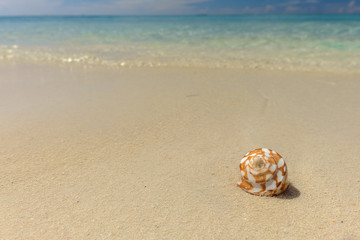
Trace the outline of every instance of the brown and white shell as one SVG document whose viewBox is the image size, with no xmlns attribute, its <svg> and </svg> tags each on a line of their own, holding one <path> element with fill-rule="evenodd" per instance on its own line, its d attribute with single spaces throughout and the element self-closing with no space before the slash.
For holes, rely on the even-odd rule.
<svg viewBox="0 0 360 240">
<path fill-rule="evenodd" d="M 287 180 L 287 167 L 283 158 L 279 154 L 272 150 L 265 148 L 260 148 L 252 151 L 246 154 L 242 159 L 240 163 L 241 180 L 238 182 L 238 186 L 247 192 L 255 195 L 270 196 L 277 195 L 283 192 L 288 188 L 289 184 Z"/>
</svg>

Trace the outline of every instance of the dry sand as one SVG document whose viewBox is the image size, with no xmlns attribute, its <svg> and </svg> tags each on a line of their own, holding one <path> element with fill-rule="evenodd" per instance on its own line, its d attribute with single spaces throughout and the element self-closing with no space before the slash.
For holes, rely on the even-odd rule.
<svg viewBox="0 0 360 240">
<path fill-rule="evenodd" d="M 0 239 L 243 239 L 360 239 L 360 76 L 314 73 L 274 72 L 210 69 L 134 69 L 114 70 L 96 69 L 86 70 L 62 67 L 1 66 L 0 74 Z M 290 190 L 278 197 L 258 197 L 246 193 L 236 186 L 240 176 L 238 165 L 241 158 L 248 151 L 260 147 L 275 149 L 285 158 L 289 170 Z"/>
</svg>

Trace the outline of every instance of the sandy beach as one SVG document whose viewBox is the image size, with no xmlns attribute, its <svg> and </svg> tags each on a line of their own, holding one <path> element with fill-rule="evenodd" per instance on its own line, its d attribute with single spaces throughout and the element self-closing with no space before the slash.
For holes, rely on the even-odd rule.
<svg viewBox="0 0 360 240">
<path fill-rule="evenodd" d="M 0 184 L 0 239 L 243 239 L 360 239 L 360 135 L 359 76 L 339 74 L 236 70 L 232 69 L 180 68 L 141 68 L 113 70 L 97 68 L 89 69 L 61 66 L 2 66 L 0 68 Z M 245 153 L 260 146 L 277 150 L 284 158 L 289 170 L 290 190 L 277 197 L 258 197 L 242 191 L 236 184 L 240 177 L 239 162 Z"/>
</svg>

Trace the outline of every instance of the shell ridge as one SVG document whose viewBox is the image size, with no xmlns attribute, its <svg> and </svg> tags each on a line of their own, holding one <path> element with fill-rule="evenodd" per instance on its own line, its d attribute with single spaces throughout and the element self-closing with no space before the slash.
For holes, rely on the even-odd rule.
<svg viewBox="0 0 360 240">
<path fill-rule="evenodd" d="M 259 148 L 249 152 L 241 159 L 240 164 L 241 178 L 239 182 L 238 181 L 238 186 L 247 192 L 255 195 L 259 195 L 270 196 L 280 194 L 288 188 L 289 184 L 287 181 L 287 169 L 286 164 L 284 160 L 281 155 L 274 151 L 270 149 L 264 148 Z"/>
</svg>

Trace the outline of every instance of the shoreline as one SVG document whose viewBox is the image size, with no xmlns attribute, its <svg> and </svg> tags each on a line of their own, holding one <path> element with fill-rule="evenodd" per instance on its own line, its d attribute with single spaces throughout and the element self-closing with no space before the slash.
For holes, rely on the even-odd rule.
<svg viewBox="0 0 360 240">
<path fill-rule="evenodd" d="M 301 56 L 301 54 L 289 53 L 289 55 L 275 49 L 263 52 L 261 49 L 250 51 L 242 51 L 232 53 L 228 51 L 215 53 L 207 52 L 199 46 L 194 48 L 174 49 L 175 47 L 168 46 L 163 49 L 159 46 L 155 47 L 148 46 L 143 49 L 140 45 L 128 46 L 133 53 L 122 54 L 123 48 L 119 49 L 113 46 L 106 45 L 77 47 L 66 46 L 28 47 L 24 47 L 17 45 L 0 45 L 0 65 L 27 65 L 60 66 L 74 66 L 84 68 L 133 69 L 134 68 L 196 68 L 219 69 L 229 69 L 251 71 L 251 70 L 272 71 L 341 73 L 360 74 L 359 65 L 354 54 L 349 51 L 339 52 L 332 50 L 328 53 L 325 51 L 314 56 Z M 113 55 L 108 55 L 108 52 L 114 52 Z M 338 57 L 336 57 L 330 54 L 334 54 Z"/>
<path fill-rule="evenodd" d="M 317 68 L 290 68 L 285 66 L 271 67 L 258 66 L 254 67 L 244 66 L 228 66 L 219 64 L 205 65 L 166 65 L 156 64 L 149 62 L 144 62 L 139 65 L 133 65 L 118 63 L 113 63 L 109 64 L 105 63 L 96 63 L 90 64 L 72 61 L 57 61 L 53 62 L 33 61 L 25 60 L 27 61 L 14 61 L 9 59 L 5 60 L 0 60 L 0 68 L 44 68 L 49 69 L 53 68 L 64 69 L 72 69 L 82 71 L 90 70 L 101 71 L 133 71 L 131 70 L 145 71 L 153 69 L 162 71 L 168 69 L 168 70 L 201 71 L 224 71 L 250 73 L 266 73 L 277 74 L 281 73 L 292 74 L 298 74 L 324 76 L 332 76 L 332 75 L 354 78 L 360 75 L 360 71 L 345 69 Z"/>
</svg>

